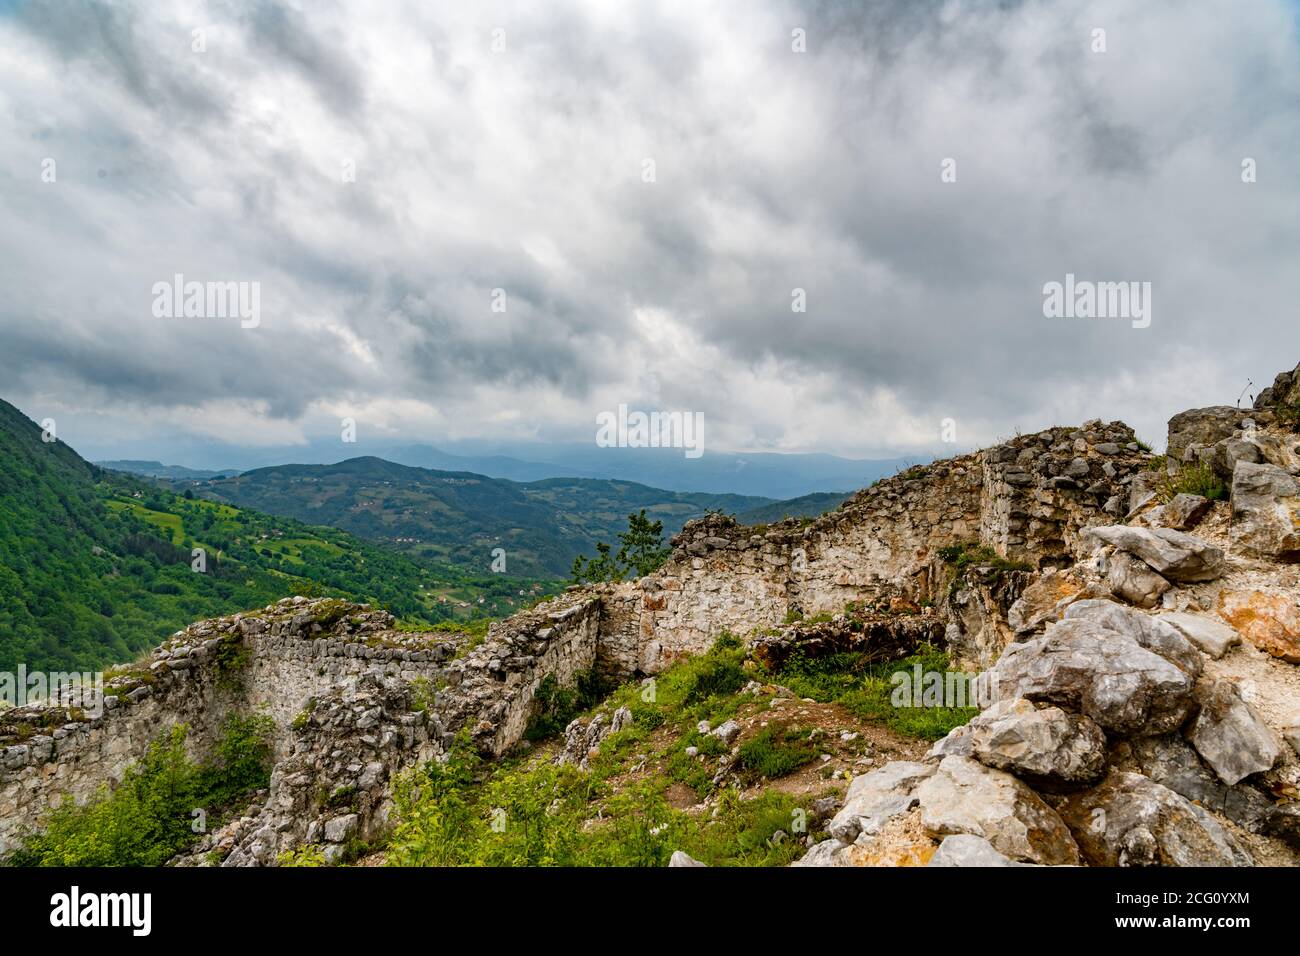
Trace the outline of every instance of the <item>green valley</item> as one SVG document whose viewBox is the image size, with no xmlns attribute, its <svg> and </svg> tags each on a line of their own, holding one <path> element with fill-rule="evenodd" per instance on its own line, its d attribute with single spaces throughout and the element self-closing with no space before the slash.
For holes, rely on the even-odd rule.
<svg viewBox="0 0 1300 956">
<path fill-rule="evenodd" d="M 15 669 L 20 662 L 32 669 L 90 668 L 126 660 L 195 619 L 261 606 L 290 594 L 338 596 L 382 605 L 402 619 L 430 624 L 505 615 L 562 586 L 558 583 L 491 573 L 469 574 L 465 569 L 370 544 L 347 533 L 194 497 L 192 491 L 178 492 L 132 476 L 94 467 L 61 442 L 43 442 L 40 428 L 12 406 L 0 400 L 0 671 Z"/>
</svg>

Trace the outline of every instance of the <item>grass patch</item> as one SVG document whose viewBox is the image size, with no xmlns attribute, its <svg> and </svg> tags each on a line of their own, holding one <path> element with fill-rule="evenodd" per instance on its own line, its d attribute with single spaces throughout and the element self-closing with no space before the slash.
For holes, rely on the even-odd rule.
<svg viewBox="0 0 1300 956">
<path fill-rule="evenodd" d="M 804 851 L 798 840 L 773 839 L 777 831 L 793 832 L 806 811 L 797 799 L 787 794 L 768 794 L 746 801 L 733 790 L 720 795 L 717 814 L 702 818 L 674 809 L 664 797 L 670 780 L 653 775 L 614 793 L 600 772 L 587 773 L 549 763 L 484 765 L 462 739 L 444 763 L 435 762 L 400 778 L 395 791 L 397 826 L 388 845 L 388 863 L 400 866 L 665 866 L 674 850 L 682 850 L 710 865 L 785 865 Z"/>
<path fill-rule="evenodd" d="M 771 724 L 741 746 L 737 762 L 741 769 L 754 777 L 773 779 L 785 776 L 816 760 L 822 749 L 811 739 L 809 729 L 795 728 L 781 724 Z"/>
<path fill-rule="evenodd" d="M 866 653 L 844 653 L 809 659 L 798 655 L 792 656 L 775 678 L 800 697 L 810 697 L 821 702 L 836 702 L 860 719 L 875 721 L 905 735 L 927 740 L 939 740 L 955 727 L 965 724 L 979 712 L 977 707 L 895 707 L 893 699 L 896 685 L 892 675 L 901 672 L 914 673 L 919 664 L 922 673 L 942 673 L 946 682 L 948 673 L 965 675 L 951 669 L 948 654 L 927 643 L 909 657 L 887 662 L 872 661 Z"/>
<path fill-rule="evenodd" d="M 990 569 L 996 579 L 1006 572 L 1033 570 L 1032 566 L 1024 562 L 1010 560 L 997 554 L 991 547 L 973 542 L 964 542 L 940 548 L 937 553 L 941 560 L 952 568 L 952 576 L 948 590 L 950 596 L 955 593 L 964 572 L 968 569 L 977 567 Z"/>
<path fill-rule="evenodd" d="M 1175 496 L 1181 493 L 1198 495 L 1213 501 L 1224 500 L 1227 496 L 1227 488 L 1224 482 L 1214 473 L 1213 468 L 1206 464 L 1200 463 L 1181 467 L 1177 475 L 1164 478 L 1157 487 L 1158 497 L 1165 503 L 1172 501 Z"/>
</svg>

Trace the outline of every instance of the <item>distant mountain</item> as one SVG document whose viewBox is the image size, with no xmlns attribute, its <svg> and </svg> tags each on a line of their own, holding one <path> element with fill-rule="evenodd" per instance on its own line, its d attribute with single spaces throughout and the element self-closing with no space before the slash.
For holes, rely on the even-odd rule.
<svg viewBox="0 0 1300 956">
<path fill-rule="evenodd" d="M 41 428 L 12 406 L 0 400 L 0 672 L 15 672 L 20 663 L 32 670 L 92 669 L 129 659 L 197 617 L 221 615 L 260 606 L 294 593 L 333 595 L 384 605 L 400 617 L 430 623 L 487 612 L 504 615 L 554 585 L 500 574 L 473 575 L 441 563 L 395 553 L 331 528 L 312 528 L 301 523 L 178 494 L 135 477 L 91 465 L 63 442 L 43 442 Z M 203 548 L 202 567 L 194 568 L 194 548 Z"/>
<path fill-rule="evenodd" d="M 771 502 L 755 496 L 667 491 L 628 481 L 560 477 L 525 484 L 464 471 L 442 471 L 408 466 L 373 457 L 361 457 L 330 465 L 288 465 L 257 469 L 203 486 L 202 496 L 311 523 L 329 525 L 419 556 L 444 560 L 483 572 L 490 568 L 495 547 L 504 549 L 508 572 L 535 575 L 567 575 L 576 554 L 592 554 L 599 539 L 617 545 L 615 535 L 627 527 L 627 514 L 644 508 L 652 519 L 663 521 L 665 535 L 676 533 L 688 520 L 712 510 L 745 511 Z"/>
<path fill-rule="evenodd" d="M 94 462 L 99 467 L 146 477 L 165 478 L 183 480 L 205 480 L 217 477 L 225 477 L 239 474 L 237 469 L 215 470 L 210 471 L 190 468 L 177 465 L 165 465 L 158 461 L 138 460 L 111 460 Z"/>
<path fill-rule="evenodd" d="M 426 445 L 395 447 L 382 455 L 390 460 L 421 467 L 468 470 L 493 477 L 529 482 L 549 477 L 580 477 L 625 480 L 675 491 L 730 493 L 789 500 L 812 493 L 861 488 L 914 464 L 925 463 L 930 457 L 875 459 L 848 459 L 826 454 L 732 453 L 707 451 L 699 458 L 687 459 L 681 449 L 632 448 L 601 448 L 592 444 L 506 445 L 492 454 L 455 454 Z"/>
<path fill-rule="evenodd" d="M 768 524 L 778 522 L 788 517 L 817 517 L 826 512 L 835 509 L 849 497 L 852 493 L 836 492 L 819 492 L 784 501 L 780 501 L 765 505 L 737 514 L 736 518 L 740 523 L 748 525 Z"/>
<path fill-rule="evenodd" d="M 278 466 L 286 463 L 327 464 L 354 457 L 376 457 L 409 466 L 473 474 L 527 483 L 552 478 L 585 478 L 629 481 L 673 491 L 747 495 L 772 499 L 789 499 L 813 493 L 861 488 L 912 465 L 928 462 L 929 455 L 882 459 L 848 459 L 826 454 L 733 453 L 705 450 L 701 458 L 687 459 L 681 449 L 601 448 L 592 443 L 459 442 L 438 446 L 374 440 L 363 429 L 358 444 L 344 444 L 336 438 L 292 446 L 250 447 L 204 443 L 189 438 L 169 442 L 163 460 L 183 463 L 188 469 L 210 475 Z M 139 460 L 156 467 L 161 453 L 156 444 L 135 443 L 127 447 L 107 449 L 99 457 L 118 461 Z M 138 466 L 122 469 L 142 473 Z"/>
</svg>

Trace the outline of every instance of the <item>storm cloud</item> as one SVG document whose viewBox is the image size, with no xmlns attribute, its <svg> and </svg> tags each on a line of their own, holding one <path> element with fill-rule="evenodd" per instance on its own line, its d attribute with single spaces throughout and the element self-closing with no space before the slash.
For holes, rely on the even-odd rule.
<svg viewBox="0 0 1300 956">
<path fill-rule="evenodd" d="M 961 447 L 1089 417 L 1123 418 L 1158 445 L 1167 416 L 1187 406 L 1233 402 L 1299 361 L 1297 235 L 1300 227 L 1300 44 L 1294 3 L 1259 0 L 1244 5 L 1150 2 L 634 3 L 97 3 L 0 4 L 0 395 L 36 418 L 55 416 L 67 441 L 107 454 L 116 442 L 189 435 L 242 444 L 304 442 L 352 416 L 367 434 L 434 443 L 465 438 L 593 440 L 597 413 L 627 406 L 704 413 L 710 449 L 827 451 L 856 456 L 942 451 L 940 421 L 954 418 Z M 1070 273 L 1089 280 L 1151 282 L 1153 323 L 1044 317 L 1043 286 Z M 150 288 L 180 273 L 188 280 L 260 283 L 262 320 L 255 329 L 224 318 L 155 318 Z"/>
</svg>

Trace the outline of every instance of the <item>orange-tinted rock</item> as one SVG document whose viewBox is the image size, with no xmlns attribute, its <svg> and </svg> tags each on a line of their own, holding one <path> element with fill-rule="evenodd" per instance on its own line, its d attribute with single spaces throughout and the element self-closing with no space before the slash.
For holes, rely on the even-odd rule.
<svg viewBox="0 0 1300 956">
<path fill-rule="evenodd" d="M 1224 592 L 1220 597 L 1218 613 L 1246 639 L 1271 655 L 1291 663 L 1300 663 L 1300 611 L 1293 593 L 1278 591 L 1249 590 Z"/>
</svg>

